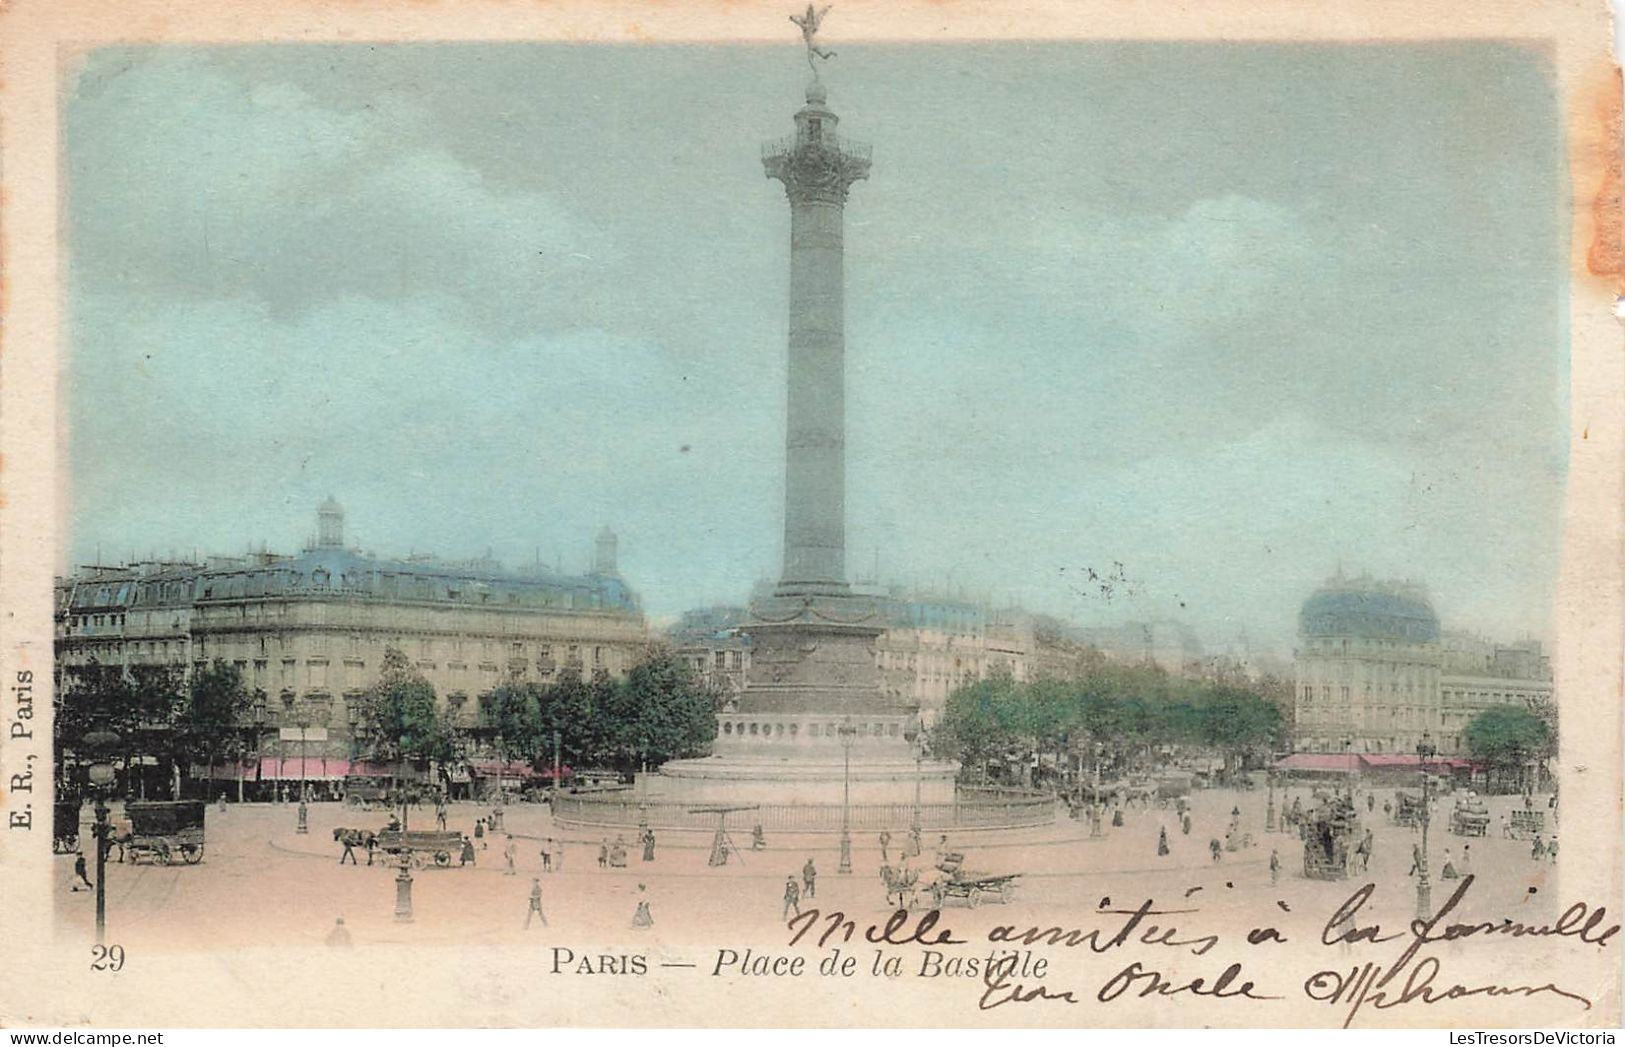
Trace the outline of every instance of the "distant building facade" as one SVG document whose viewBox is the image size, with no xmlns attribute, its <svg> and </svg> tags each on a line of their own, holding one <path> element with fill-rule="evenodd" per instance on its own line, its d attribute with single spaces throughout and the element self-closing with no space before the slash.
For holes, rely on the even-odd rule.
<svg viewBox="0 0 1625 1047">
<path fill-rule="evenodd" d="M 858 583 L 852 591 L 873 601 L 887 626 L 875 642 L 875 656 L 887 698 L 917 710 L 926 724 L 936 721 L 954 689 L 1001 672 L 1018 681 L 1040 678 L 1074 678 L 1101 657 L 1068 623 L 1015 608 L 993 608 L 978 601 L 937 593 L 922 593 Z M 686 612 L 668 631 L 667 640 L 700 680 L 718 695 L 723 708 L 743 690 L 752 655 L 746 608 L 727 604 Z"/>
<path fill-rule="evenodd" d="M 480 698 L 509 677 L 547 682 L 572 669 L 584 676 L 622 676 L 638 658 L 649 637 L 637 598 L 617 572 L 614 534 L 599 533 L 592 572 L 578 577 L 544 571 L 508 572 L 491 560 L 449 562 L 428 557 L 380 558 L 345 547 L 342 508 L 330 498 L 318 510 L 317 538 L 300 555 L 259 554 L 194 562 L 152 562 L 82 568 L 56 583 L 55 646 L 57 678 L 92 660 L 108 665 L 167 664 L 188 671 L 219 659 L 240 668 L 246 686 L 264 693 L 266 730 L 304 724 L 328 728 L 326 742 L 310 743 L 310 755 L 344 756 L 352 752 L 351 726 L 362 692 L 377 680 L 386 648 L 398 648 L 434 686 L 444 714 L 461 728 L 478 725 Z"/>
<path fill-rule="evenodd" d="M 1513 702 L 1534 708 L 1553 699 L 1550 669 L 1536 642 L 1502 646 L 1460 633 L 1444 633 L 1422 585 L 1338 575 L 1309 597 L 1300 610 L 1295 666 L 1294 748 L 1305 753 L 1414 753 L 1425 735 L 1442 754 L 1464 751 L 1463 730 L 1473 717 L 1492 705 Z"/>
</svg>

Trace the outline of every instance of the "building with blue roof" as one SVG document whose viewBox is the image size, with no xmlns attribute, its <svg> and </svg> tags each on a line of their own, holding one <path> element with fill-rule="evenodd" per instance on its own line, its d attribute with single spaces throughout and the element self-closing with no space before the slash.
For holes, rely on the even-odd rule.
<svg viewBox="0 0 1625 1047">
<path fill-rule="evenodd" d="M 452 724 L 478 726 L 480 698 L 509 677 L 547 682 L 566 672 L 617 677 L 630 670 L 649 640 L 638 597 L 617 571 L 617 538 L 606 528 L 595 537 L 592 570 L 578 576 L 536 567 L 513 571 L 487 558 L 455 562 L 430 556 L 380 557 L 345 545 L 343 508 L 330 497 L 318 507 L 316 539 L 296 555 L 268 553 L 180 562 L 153 561 L 82 568 L 56 583 L 56 661 L 58 676 L 90 661 L 116 665 L 165 663 L 187 670 L 220 659 L 239 667 L 248 686 L 263 693 L 263 717 L 268 732 L 302 723 L 322 727 L 323 741 L 307 744 L 310 755 L 348 756 L 360 695 L 376 680 L 385 649 L 399 648 L 434 686 Z"/>
</svg>

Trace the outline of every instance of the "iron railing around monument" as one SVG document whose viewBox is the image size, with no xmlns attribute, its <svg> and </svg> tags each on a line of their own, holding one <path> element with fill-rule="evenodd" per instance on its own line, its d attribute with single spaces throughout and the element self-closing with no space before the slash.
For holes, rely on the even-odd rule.
<svg viewBox="0 0 1625 1047">
<path fill-rule="evenodd" d="M 588 825 L 635 826 L 643 822 L 654 828 L 707 830 L 716 828 L 716 813 L 696 813 L 696 809 L 717 806 L 703 801 L 673 802 L 664 800 L 639 802 L 635 794 L 618 791 L 612 793 L 561 795 L 553 800 L 553 817 L 562 822 Z M 999 793 L 985 795 L 965 792 L 954 802 L 923 803 L 918 807 L 921 827 L 926 830 L 977 828 L 1015 828 L 1047 824 L 1055 819 L 1054 798 L 1046 795 Z M 732 816 L 736 829 L 761 824 L 765 831 L 810 832 L 837 832 L 842 824 L 843 804 L 763 804 Z M 912 824 L 915 808 L 911 803 L 872 804 L 854 803 L 848 809 L 850 828 L 855 831 L 902 833 Z"/>
</svg>

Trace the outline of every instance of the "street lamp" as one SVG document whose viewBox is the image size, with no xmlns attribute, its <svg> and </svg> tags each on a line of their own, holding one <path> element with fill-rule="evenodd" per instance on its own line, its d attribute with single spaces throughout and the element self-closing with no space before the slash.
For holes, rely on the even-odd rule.
<svg viewBox="0 0 1625 1047">
<path fill-rule="evenodd" d="M 843 722 L 837 730 L 843 750 L 843 800 L 840 842 L 840 856 L 837 872 L 841 874 L 852 874 L 850 823 L 850 753 L 858 730 L 848 722 Z"/>
<path fill-rule="evenodd" d="M 1277 827 L 1277 816 L 1275 796 L 1276 772 L 1272 769 L 1267 773 L 1268 797 L 1265 828 L 1265 832 L 1274 832 Z"/>
<path fill-rule="evenodd" d="M 916 769 L 913 807 L 911 821 L 911 833 L 917 839 L 921 832 L 921 798 L 923 774 L 923 757 L 924 739 L 920 717 L 916 711 L 904 728 L 904 738 L 914 750 Z"/>
<path fill-rule="evenodd" d="M 266 705 L 262 695 L 253 707 L 254 733 L 254 750 L 256 779 L 260 772 L 260 761 L 262 754 L 265 724 L 267 717 Z"/>
<path fill-rule="evenodd" d="M 1094 747 L 1094 786 L 1091 810 L 1090 834 L 1092 838 L 1099 838 L 1103 836 L 1103 803 L 1101 795 L 1101 764 L 1104 752 L 1104 744 L 1097 741 Z"/>
<path fill-rule="evenodd" d="M 307 807 L 308 787 L 306 768 L 306 744 L 308 727 L 310 723 L 309 713 L 302 710 L 296 722 L 300 730 L 301 752 L 301 778 L 296 832 L 300 834 L 308 834 L 308 811 Z"/>
<path fill-rule="evenodd" d="M 96 943 L 100 945 L 105 943 L 106 906 L 105 889 L 106 855 L 109 844 L 109 809 L 107 803 L 107 795 L 115 779 L 115 773 L 110 757 L 120 742 L 118 735 L 104 728 L 85 735 L 84 744 L 94 758 L 88 770 L 89 780 L 96 790 L 94 838 L 96 842 Z"/>
<path fill-rule="evenodd" d="M 1420 814 L 1422 834 L 1422 847 L 1418 867 L 1419 875 L 1417 889 L 1417 919 L 1426 921 L 1431 913 L 1431 889 L 1428 860 L 1428 832 L 1431 818 L 1430 807 L 1431 780 L 1426 762 L 1438 751 L 1431 741 L 1429 732 L 1425 730 L 1417 747 L 1422 777 L 1422 805 Z"/>
</svg>

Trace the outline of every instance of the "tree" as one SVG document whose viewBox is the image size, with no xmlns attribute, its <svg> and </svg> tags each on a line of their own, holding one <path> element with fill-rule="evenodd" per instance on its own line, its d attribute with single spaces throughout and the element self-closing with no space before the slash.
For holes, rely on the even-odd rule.
<svg viewBox="0 0 1625 1047">
<path fill-rule="evenodd" d="M 65 751 L 77 751 L 85 734 L 94 729 L 106 729 L 118 734 L 125 770 L 136 766 L 136 757 L 151 757 L 162 763 L 176 760 L 175 723 L 182 701 L 182 670 L 170 665 L 104 665 L 93 660 L 85 664 L 67 668 L 64 673 L 64 694 L 60 700 L 57 743 Z"/>
<path fill-rule="evenodd" d="M 494 732 L 499 758 L 506 762 L 518 754 L 533 758 L 544 744 L 542 713 L 544 689 L 535 683 L 510 679 L 492 691 L 482 703 L 485 727 Z"/>
<path fill-rule="evenodd" d="M 615 720 L 621 727 L 621 751 L 631 759 L 643 759 L 652 767 L 671 759 L 705 755 L 716 735 L 715 696 L 697 684 L 685 662 L 663 647 L 651 649 L 617 688 L 613 703 L 619 707 Z"/>
<path fill-rule="evenodd" d="M 252 702 L 252 695 L 244 685 L 240 668 L 217 659 L 210 665 L 194 671 L 176 720 L 177 749 L 189 764 L 200 760 L 211 770 L 225 758 L 240 758 L 248 747 L 241 726 Z"/>
<path fill-rule="evenodd" d="M 437 708 L 434 687 L 410 663 L 404 653 L 392 646 L 385 650 L 380 677 L 365 693 L 363 705 L 365 721 L 371 735 L 373 754 L 379 760 L 421 760 L 445 755 L 450 746 L 450 737 L 443 732 Z"/>
<path fill-rule="evenodd" d="M 1535 713 L 1517 705 L 1495 705 L 1478 714 L 1464 729 L 1463 736 L 1469 751 L 1474 758 L 1490 766 L 1500 777 L 1520 781 L 1531 762 L 1546 754 L 1553 743 L 1553 733 L 1547 722 Z"/>
<path fill-rule="evenodd" d="M 1234 686 L 1221 685 L 1210 688 L 1202 701 L 1199 719 L 1202 740 L 1223 754 L 1226 774 L 1238 771 L 1245 763 L 1246 757 L 1260 747 L 1270 745 L 1279 732 L 1281 716 L 1277 706 L 1253 692 Z"/>
</svg>

